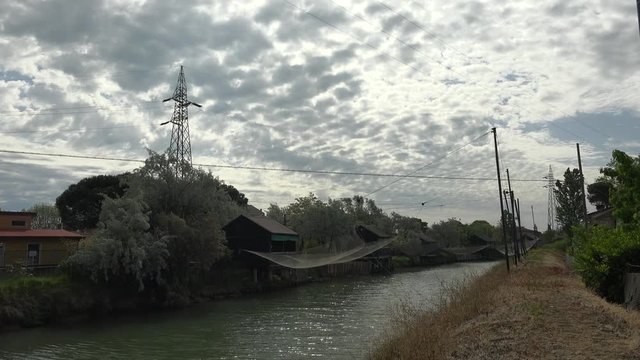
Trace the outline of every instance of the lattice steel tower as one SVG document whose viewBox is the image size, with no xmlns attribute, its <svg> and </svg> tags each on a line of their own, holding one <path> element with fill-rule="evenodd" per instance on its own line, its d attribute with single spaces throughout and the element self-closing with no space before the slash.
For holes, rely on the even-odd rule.
<svg viewBox="0 0 640 360">
<path fill-rule="evenodd" d="M 549 166 L 549 170 L 548 175 L 543 177 L 549 181 L 545 187 L 548 188 L 548 230 L 555 230 L 555 210 L 556 206 L 554 189 L 555 185 L 555 181 L 552 170 L 551 166 Z"/>
<path fill-rule="evenodd" d="M 201 108 L 202 106 L 194 102 L 189 101 L 187 97 L 187 87 L 183 67 L 181 66 L 177 84 L 172 97 L 163 100 L 164 103 L 170 100 L 175 100 L 173 115 L 170 120 L 161 124 L 162 125 L 172 123 L 172 128 L 170 145 L 166 152 L 170 162 L 174 165 L 177 176 L 183 176 L 187 166 L 191 167 L 192 160 L 188 119 L 188 106 L 193 105 Z"/>
</svg>

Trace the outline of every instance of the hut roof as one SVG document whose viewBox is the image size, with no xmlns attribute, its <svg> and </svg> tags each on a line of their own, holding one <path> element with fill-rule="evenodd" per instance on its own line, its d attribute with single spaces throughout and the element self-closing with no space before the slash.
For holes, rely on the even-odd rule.
<svg viewBox="0 0 640 360">
<path fill-rule="evenodd" d="M 381 239 L 390 238 L 392 236 L 385 233 L 376 227 L 372 225 L 369 225 L 361 224 L 357 226 L 359 226 L 367 230 L 372 233 L 377 237 Z"/>
<path fill-rule="evenodd" d="M 82 238 L 85 236 L 77 233 L 59 229 L 27 229 L 23 230 L 0 230 L 0 238 L 64 238 Z"/>
<path fill-rule="evenodd" d="M 269 218 L 265 216 L 249 216 L 241 215 L 223 227 L 223 229 L 227 228 L 230 224 L 243 217 L 259 226 L 264 229 L 273 234 L 294 235 L 298 235 L 295 231 L 276 221 Z"/>
<path fill-rule="evenodd" d="M 472 237 L 474 237 L 488 244 L 490 243 L 494 243 L 495 242 L 490 236 L 483 234 L 473 234 Z"/>
</svg>

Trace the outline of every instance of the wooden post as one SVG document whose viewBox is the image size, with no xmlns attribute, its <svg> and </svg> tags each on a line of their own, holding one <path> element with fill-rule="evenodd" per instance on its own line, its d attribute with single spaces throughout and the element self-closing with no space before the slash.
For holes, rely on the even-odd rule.
<svg viewBox="0 0 640 360">
<path fill-rule="evenodd" d="M 497 132 L 495 127 L 490 130 L 493 132 L 494 139 L 495 157 L 496 161 L 497 175 L 498 186 L 500 205 L 502 226 L 503 230 L 503 236 L 505 251 L 505 259 L 508 272 L 510 271 L 509 259 L 508 248 L 507 244 L 505 223 L 504 212 L 504 206 L 502 200 L 502 190 L 500 169 L 499 162 L 499 158 L 497 142 Z"/>
<path fill-rule="evenodd" d="M 515 221 L 516 213 L 515 209 L 514 194 L 511 188 L 509 169 L 506 169 L 510 200 L 511 204 L 512 214 L 513 214 L 512 218 L 512 222 L 511 224 L 513 237 L 515 257 L 520 260 L 520 250 L 518 242 Z"/>
<path fill-rule="evenodd" d="M 579 143 L 576 143 L 578 162 L 580 175 L 581 187 L 581 191 L 583 207 L 583 220 L 585 228 L 585 230 L 588 226 L 587 215 L 586 199 L 585 182 L 582 167 L 582 166 Z"/>
<path fill-rule="evenodd" d="M 520 206 L 519 199 L 520 198 L 516 199 L 516 210 L 518 218 L 518 222 L 519 234 L 521 245 L 522 254 L 523 256 L 526 254 L 527 250 L 525 241 L 523 237 L 522 230 L 520 214 Z"/>
<path fill-rule="evenodd" d="M 508 197 L 509 193 L 508 189 L 503 191 L 504 195 L 504 199 L 506 208 L 506 213 L 508 214 L 512 214 L 512 218 L 514 216 L 513 213 L 513 209 L 510 210 L 509 205 L 510 202 Z M 515 238 L 513 237 L 513 233 L 511 233 L 511 240 L 512 246 L 514 253 L 514 262 L 517 267 L 518 264 L 518 260 L 515 243 Z M 510 228 L 512 223 L 512 222 L 510 221 L 508 225 Z"/>
</svg>

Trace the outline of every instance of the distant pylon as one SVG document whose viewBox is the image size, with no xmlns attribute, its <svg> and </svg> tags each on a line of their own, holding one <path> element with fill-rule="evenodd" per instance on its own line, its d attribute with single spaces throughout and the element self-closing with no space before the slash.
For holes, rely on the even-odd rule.
<svg viewBox="0 0 640 360">
<path fill-rule="evenodd" d="M 187 87 L 183 67 L 181 66 L 177 84 L 172 97 L 163 100 L 164 103 L 170 100 L 175 100 L 173 115 L 170 120 L 160 125 L 172 124 L 172 128 L 170 145 L 166 152 L 170 162 L 174 165 L 175 169 L 176 175 L 183 176 L 187 166 L 191 166 L 192 162 L 188 116 L 188 106 L 193 105 L 201 108 L 202 106 L 194 102 L 189 101 L 187 97 Z"/>
<path fill-rule="evenodd" d="M 548 175 L 544 177 L 549 181 L 545 187 L 549 188 L 548 189 L 548 230 L 555 230 L 555 210 L 556 206 L 554 189 L 555 185 L 555 181 L 552 170 L 552 166 L 549 166 L 549 170 Z"/>
</svg>

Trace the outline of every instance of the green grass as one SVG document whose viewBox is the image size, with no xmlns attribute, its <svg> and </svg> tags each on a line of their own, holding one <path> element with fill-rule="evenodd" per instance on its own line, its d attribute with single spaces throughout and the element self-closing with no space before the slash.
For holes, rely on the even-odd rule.
<svg viewBox="0 0 640 360">
<path fill-rule="evenodd" d="M 20 289 L 37 288 L 62 286 L 69 284 L 69 280 L 66 276 L 60 275 L 55 276 L 43 276 L 39 277 L 31 276 L 25 276 L 13 277 L 1 280 L 0 281 L 0 292 Z"/>
<path fill-rule="evenodd" d="M 563 239 L 552 242 L 543 246 L 543 248 L 553 250 L 563 251 L 563 252 L 567 250 L 568 244 L 568 239 L 564 238 Z"/>
</svg>

